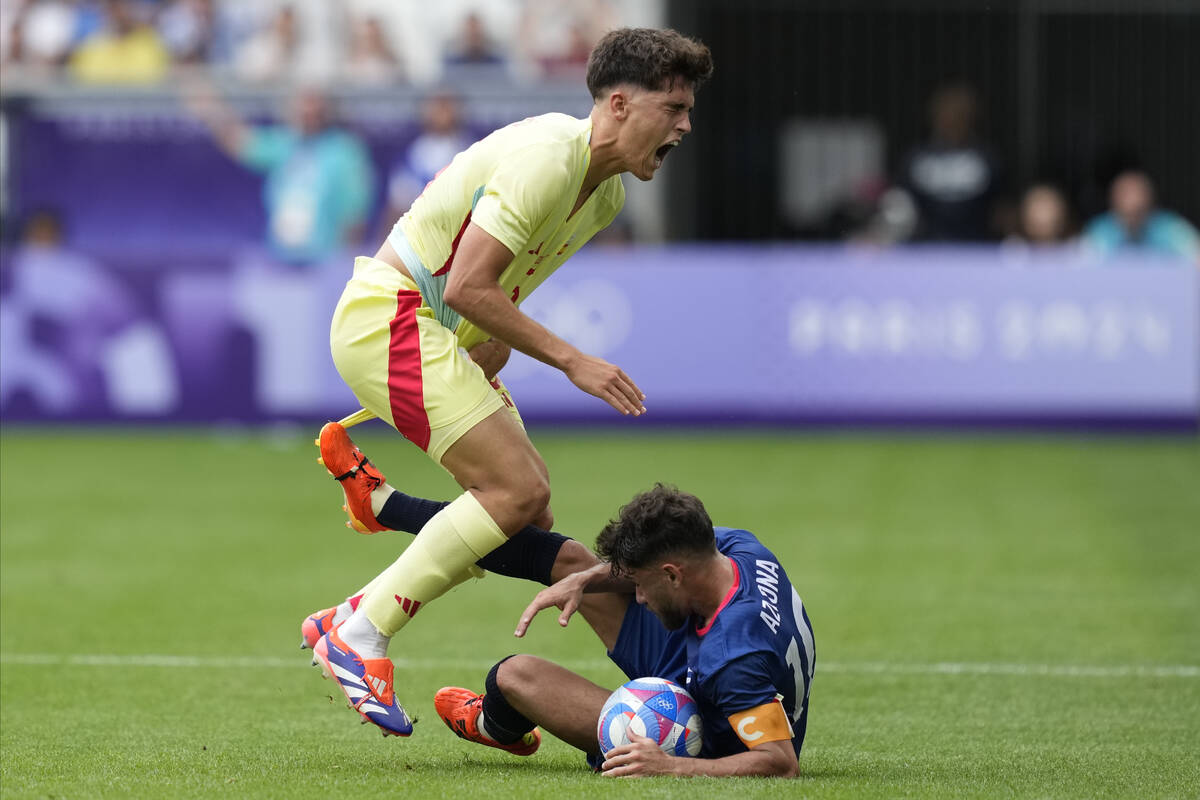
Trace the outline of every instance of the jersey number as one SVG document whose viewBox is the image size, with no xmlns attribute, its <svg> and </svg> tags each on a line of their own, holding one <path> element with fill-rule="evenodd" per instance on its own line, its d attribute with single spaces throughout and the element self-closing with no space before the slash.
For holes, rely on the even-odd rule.
<svg viewBox="0 0 1200 800">
<path fill-rule="evenodd" d="M 799 645 L 795 637 L 792 637 L 786 652 L 786 662 L 791 668 L 795 685 L 794 706 L 791 716 L 793 724 L 800 719 L 804 706 L 806 677 L 804 664 L 801 657 Z M 792 592 L 793 615 L 797 627 L 804 624 L 803 606 L 800 597 L 793 587 Z"/>
</svg>

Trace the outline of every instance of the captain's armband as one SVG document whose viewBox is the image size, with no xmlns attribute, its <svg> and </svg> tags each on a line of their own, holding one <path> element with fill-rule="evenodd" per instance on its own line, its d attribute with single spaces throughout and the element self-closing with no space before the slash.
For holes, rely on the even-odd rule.
<svg viewBox="0 0 1200 800">
<path fill-rule="evenodd" d="M 730 725 L 744 745 L 749 749 L 767 742 L 790 740 L 792 736 L 792 730 L 788 716 L 779 700 L 774 700 L 768 703 L 730 715 L 728 719 Z"/>
</svg>

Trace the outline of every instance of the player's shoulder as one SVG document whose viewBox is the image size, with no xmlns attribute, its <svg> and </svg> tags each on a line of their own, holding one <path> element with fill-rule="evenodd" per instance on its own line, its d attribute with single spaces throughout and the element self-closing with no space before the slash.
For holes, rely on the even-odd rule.
<svg viewBox="0 0 1200 800">
<path fill-rule="evenodd" d="M 553 112 L 523 119 L 498 129 L 493 135 L 504 138 L 519 147 L 576 147 L 581 143 L 586 146 L 588 131 L 590 127 L 588 120 L 576 118 L 567 114 Z"/>
<path fill-rule="evenodd" d="M 730 663 L 755 655 L 769 658 L 777 650 L 774 633 L 762 620 L 758 601 L 752 597 L 753 590 L 747 592 L 744 587 L 737 598 L 720 611 L 718 621 L 700 638 L 696 659 L 702 674 L 712 675 L 720 672 Z"/>
<path fill-rule="evenodd" d="M 758 558 L 765 557 L 774 559 L 774 555 L 760 541 L 753 533 L 744 529 L 719 526 L 713 526 L 718 550 L 729 557 L 751 557 Z"/>
<path fill-rule="evenodd" d="M 517 176 L 526 182 L 558 184 L 572 180 L 587 146 L 584 121 L 562 114 L 555 113 L 528 118 L 501 128 L 485 139 L 479 155 L 491 161 L 493 173 Z"/>
<path fill-rule="evenodd" d="M 739 588 L 734 598 L 722 613 L 727 616 L 725 629 L 737 637 L 761 638 L 765 642 L 773 641 L 778 635 L 782 619 L 779 606 L 792 592 L 790 579 L 776 555 L 748 531 L 737 529 L 718 529 L 718 550 L 734 561 L 738 571 Z"/>
</svg>

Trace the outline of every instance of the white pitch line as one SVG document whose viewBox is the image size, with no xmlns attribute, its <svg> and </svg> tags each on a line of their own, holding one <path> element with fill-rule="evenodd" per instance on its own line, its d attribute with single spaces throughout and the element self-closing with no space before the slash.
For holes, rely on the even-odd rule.
<svg viewBox="0 0 1200 800">
<path fill-rule="evenodd" d="M 1194 665 L 1068 665 L 964 662 L 914 663 L 879 662 L 821 662 L 818 657 L 817 672 L 825 671 L 847 673 L 876 674 L 990 675 L 1095 678 L 1151 677 L 1200 678 L 1200 666 Z"/>
<path fill-rule="evenodd" d="M 817 674 L 893 674 L 916 675 L 997 675 L 1023 677 L 1110 678 L 1200 678 L 1200 665 L 1072 665 L 966 662 L 911 663 L 893 662 L 817 662 Z M 199 668 L 292 668 L 310 665 L 308 654 L 299 654 L 294 658 L 272 657 L 217 657 L 152 654 L 83 654 L 73 655 L 0 653 L 0 664 L 18 666 Z M 397 667 L 411 669 L 489 669 L 493 660 L 443 658 L 421 659 L 396 658 Z M 576 670 L 590 670 L 613 666 L 607 659 L 571 660 L 560 661 L 561 666 Z"/>
</svg>

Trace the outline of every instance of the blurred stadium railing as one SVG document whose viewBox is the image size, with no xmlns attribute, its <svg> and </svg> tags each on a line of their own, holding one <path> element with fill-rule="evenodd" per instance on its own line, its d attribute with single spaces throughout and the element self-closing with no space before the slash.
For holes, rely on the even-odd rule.
<svg viewBox="0 0 1200 800">
<path fill-rule="evenodd" d="M 1095 265 L 1080 251 L 1010 252 L 992 247 L 861 250 L 846 247 L 721 245 L 587 248 L 522 307 L 583 349 L 621 365 L 647 393 L 651 420 L 666 423 L 1011 423 L 1194 425 L 1200 401 L 1200 349 L 1196 343 L 1200 273 L 1175 259 L 1130 255 Z M 4 291 L 0 305 L 0 407 L 6 420 L 252 422 L 338 418 L 357 406 L 333 369 L 328 350 L 328 318 L 348 273 L 351 254 L 298 270 L 251 253 L 221 261 L 177 252 L 168 258 L 136 253 L 99 259 L 70 252 L 28 249 L 3 254 Z M 516 354 L 504 376 L 526 419 L 593 422 L 621 419 L 551 369 Z"/>
</svg>

